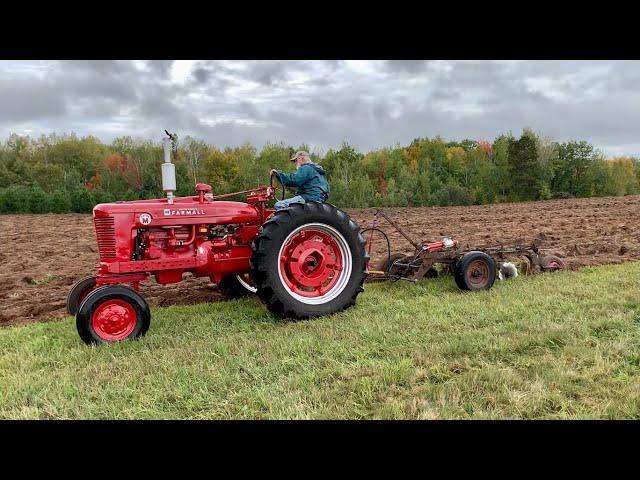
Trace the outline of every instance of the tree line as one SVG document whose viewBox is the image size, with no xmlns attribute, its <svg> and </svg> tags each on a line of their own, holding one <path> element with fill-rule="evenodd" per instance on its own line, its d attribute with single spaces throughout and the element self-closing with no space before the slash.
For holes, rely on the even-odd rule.
<svg viewBox="0 0 640 480">
<path fill-rule="evenodd" d="M 331 187 L 330 202 L 341 207 L 471 205 L 562 198 L 640 194 L 640 160 L 633 157 L 608 158 L 586 141 L 558 142 L 525 128 L 519 137 L 509 134 L 501 135 L 491 142 L 486 140 L 447 141 L 439 137 L 414 139 L 408 147 L 398 145 L 363 153 L 346 143 L 325 153 L 311 152 L 312 160 L 325 167 Z M 54 134 L 37 138 L 12 134 L 0 144 L 0 213 L 89 213 L 97 203 L 163 197 L 160 168 L 163 158 L 162 143 L 123 136 L 106 145 L 93 136 L 60 135 Z M 176 167 L 178 196 L 193 195 L 196 181 L 211 184 L 215 194 L 243 190 L 268 182 L 269 168 L 291 171 L 290 156 L 297 150 L 310 150 L 305 144 L 293 147 L 279 143 L 266 145 L 259 150 L 249 144 L 231 148 L 221 148 L 192 137 L 177 140 L 173 157 Z"/>
</svg>

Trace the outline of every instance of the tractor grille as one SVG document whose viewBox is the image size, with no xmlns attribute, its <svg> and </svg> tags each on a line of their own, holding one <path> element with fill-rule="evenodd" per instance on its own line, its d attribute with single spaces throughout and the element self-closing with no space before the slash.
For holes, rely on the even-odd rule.
<svg viewBox="0 0 640 480">
<path fill-rule="evenodd" d="M 100 258 L 101 260 L 115 258 L 116 256 L 116 243 L 115 238 L 114 217 L 98 217 L 94 219 L 94 221 Z"/>
</svg>

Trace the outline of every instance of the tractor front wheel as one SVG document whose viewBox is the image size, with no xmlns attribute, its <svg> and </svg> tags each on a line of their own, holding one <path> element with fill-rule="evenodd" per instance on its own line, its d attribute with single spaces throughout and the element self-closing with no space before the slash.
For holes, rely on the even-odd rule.
<svg viewBox="0 0 640 480">
<path fill-rule="evenodd" d="M 465 254 L 456 262 L 454 276 L 456 283 L 460 289 L 474 291 L 485 290 L 489 289 L 493 286 L 496 276 L 496 264 L 493 258 L 484 252 L 478 251 L 473 251 Z"/>
<path fill-rule="evenodd" d="M 368 258 L 365 251 L 365 242 L 356 223 L 352 221 L 346 213 L 329 204 L 313 202 L 294 204 L 287 208 L 277 211 L 262 227 L 254 242 L 254 253 L 251 260 L 251 276 L 257 289 L 257 293 L 270 311 L 281 317 L 293 319 L 305 319 L 339 312 L 354 304 L 358 294 L 362 292 Z"/>
<path fill-rule="evenodd" d="M 80 280 L 73 285 L 67 297 L 66 305 L 67 313 L 70 315 L 76 315 L 79 305 L 90 292 L 96 288 L 96 276 L 89 276 Z"/>
<path fill-rule="evenodd" d="M 106 285 L 98 288 L 87 295 L 80 305 L 76 317 L 76 326 L 81 339 L 88 344 L 110 343 L 142 336 L 146 333 L 150 325 L 150 310 L 148 304 L 140 295 L 130 288 L 120 285 Z"/>
</svg>

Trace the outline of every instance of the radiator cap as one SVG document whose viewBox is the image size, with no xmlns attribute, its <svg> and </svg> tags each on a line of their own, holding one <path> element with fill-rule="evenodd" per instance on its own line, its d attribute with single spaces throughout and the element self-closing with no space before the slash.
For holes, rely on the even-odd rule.
<svg viewBox="0 0 640 480">
<path fill-rule="evenodd" d="M 197 183 L 195 187 L 196 192 L 203 192 L 208 193 L 212 191 L 212 187 L 210 185 L 202 183 Z"/>
</svg>

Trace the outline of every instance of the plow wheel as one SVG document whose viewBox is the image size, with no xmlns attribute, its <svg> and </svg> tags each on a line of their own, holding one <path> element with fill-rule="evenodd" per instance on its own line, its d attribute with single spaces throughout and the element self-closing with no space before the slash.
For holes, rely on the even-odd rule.
<svg viewBox="0 0 640 480">
<path fill-rule="evenodd" d="M 564 269 L 565 265 L 562 259 L 554 255 L 545 255 L 539 258 L 539 264 L 542 271 L 554 271 Z"/>
<path fill-rule="evenodd" d="M 257 290 L 251 278 L 250 274 L 235 275 L 230 275 L 224 278 L 218 285 L 218 289 L 229 299 L 235 299 L 244 297 L 250 294 L 256 293 Z"/>
<path fill-rule="evenodd" d="M 93 290 L 95 289 L 96 283 L 96 276 L 90 276 L 82 279 L 73 285 L 67 297 L 66 306 L 67 313 L 72 316 L 76 314 L 79 306 L 87 295 Z"/>
<path fill-rule="evenodd" d="M 393 254 L 388 258 L 383 259 L 379 265 L 378 270 L 383 271 L 391 275 L 397 275 L 403 273 L 399 271 L 400 267 L 394 266 L 394 262 L 403 260 L 405 256 L 404 254 Z"/>
<path fill-rule="evenodd" d="M 492 257 L 483 252 L 477 251 L 473 251 L 465 254 L 458 260 L 455 266 L 454 276 L 456 283 L 460 289 L 473 291 L 486 290 L 492 287 L 496 277 L 496 264 Z"/>
<path fill-rule="evenodd" d="M 257 293 L 269 310 L 280 317 L 296 319 L 310 318 L 338 312 L 354 304 L 357 296 L 361 292 L 366 273 L 365 269 L 368 258 L 364 250 L 365 243 L 358 226 L 344 212 L 329 204 L 310 202 L 303 204 L 294 204 L 287 208 L 277 211 L 262 227 L 253 245 L 254 251 L 251 261 L 251 276 L 257 288 Z"/>
<path fill-rule="evenodd" d="M 76 317 L 76 326 L 81 339 L 88 344 L 94 344 L 107 343 L 136 338 L 145 335 L 150 325 L 150 310 L 146 301 L 132 289 L 121 285 L 106 285 L 98 288 L 88 294 L 80 305 Z"/>
</svg>

